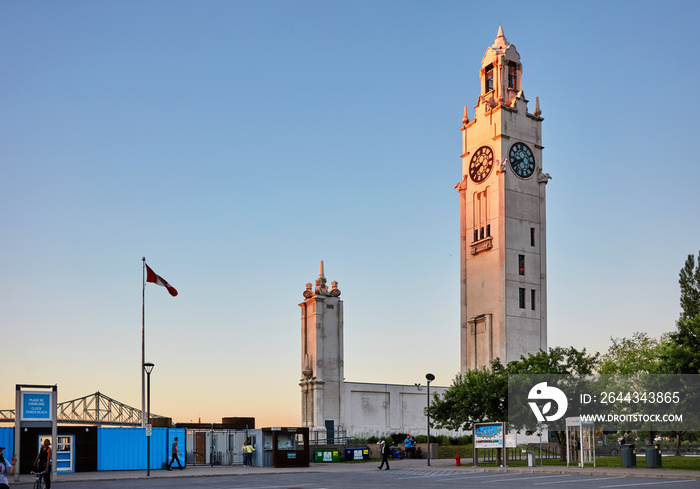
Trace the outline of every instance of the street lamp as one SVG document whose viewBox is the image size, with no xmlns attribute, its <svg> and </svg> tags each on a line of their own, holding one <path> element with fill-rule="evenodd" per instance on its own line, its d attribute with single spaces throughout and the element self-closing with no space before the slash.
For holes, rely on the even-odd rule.
<svg viewBox="0 0 700 489">
<path fill-rule="evenodd" d="M 431 373 L 427 373 L 425 377 L 426 377 L 427 381 L 427 412 L 426 410 L 427 416 L 427 465 L 430 466 L 430 416 L 429 412 L 430 400 L 430 382 L 434 380 L 435 376 Z"/>
<path fill-rule="evenodd" d="M 147 422 L 146 426 L 147 446 L 147 476 L 151 477 L 150 476 L 150 442 L 151 436 L 150 429 L 151 431 L 150 418 L 150 375 L 154 367 L 154 363 L 144 363 L 143 368 L 147 376 L 147 411 L 146 418 Z"/>
</svg>

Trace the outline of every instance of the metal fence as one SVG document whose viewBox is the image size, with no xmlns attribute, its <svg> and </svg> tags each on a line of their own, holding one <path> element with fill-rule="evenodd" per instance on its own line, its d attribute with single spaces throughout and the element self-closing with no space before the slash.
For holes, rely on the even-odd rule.
<svg viewBox="0 0 700 489">
<path fill-rule="evenodd" d="M 313 446 L 316 445 L 346 445 L 354 443 L 354 437 L 347 437 L 347 430 L 343 429 L 335 429 L 332 436 L 328 436 L 328 434 L 325 430 L 319 431 L 311 431 L 309 434 L 309 445 Z"/>
<path fill-rule="evenodd" d="M 244 430 L 187 430 L 185 459 L 188 465 L 209 465 L 213 466 L 232 465 L 243 465 L 242 445 L 244 441 L 249 440 L 249 433 Z M 261 452 L 259 456 L 262 456 L 262 443 L 258 448 Z M 254 460 L 255 465 L 260 465 Z M 257 431 L 251 429 L 252 433 Z"/>
<path fill-rule="evenodd" d="M 537 459 L 559 459 L 559 449 L 558 445 L 548 444 L 543 446 L 540 454 L 540 444 L 535 445 L 529 445 L 525 448 L 523 447 L 507 448 L 508 460 L 527 460 L 527 452 L 534 452 Z M 479 449 L 479 457 L 480 461 L 488 462 L 492 462 L 496 460 L 497 448 L 489 448 L 485 449 Z"/>
<path fill-rule="evenodd" d="M 534 452 L 536 459 L 560 459 L 560 449 L 558 444 L 549 444 L 543 445 L 541 457 L 539 444 L 531 444 L 526 447 L 508 448 L 508 460 L 527 460 L 527 452 Z M 621 457 L 621 451 L 619 444 L 596 445 L 596 457 Z M 492 462 L 496 460 L 497 448 L 479 449 L 479 459 L 486 462 Z M 685 444 L 681 446 L 681 455 L 700 455 L 700 445 Z M 664 444 L 660 446 L 663 455 L 675 455 L 675 445 Z M 643 455 L 646 449 L 646 444 L 641 444 L 636 446 L 636 450 L 638 454 Z"/>
</svg>

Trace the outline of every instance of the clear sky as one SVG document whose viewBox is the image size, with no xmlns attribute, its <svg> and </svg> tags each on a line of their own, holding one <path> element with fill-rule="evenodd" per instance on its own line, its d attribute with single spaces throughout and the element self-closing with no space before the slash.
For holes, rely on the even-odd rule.
<svg viewBox="0 0 700 489">
<path fill-rule="evenodd" d="M 678 274 L 688 254 L 700 251 L 700 160 L 695 146 L 700 128 L 698 1 L 559 2 L 393 1 L 0 1 L 0 319 L 3 373 L 0 383 L 0 409 L 14 409 L 14 384 L 58 384 L 59 402 L 99 392 L 140 408 L 142 258 L 181 293 L 175 298 L 153 283 L 146 287 L 146 360 L 154 363 L 151 410 L 179 421 L 218 421 L 225 416 L 254 416 L 261 426 L 300 424 L 300 304 L 306 282 L 314 282 L 322 259 L 328 280 L 338 280 L 345 306 L 345 376 L 349 381 L 414 384 L 434 372 L 436 385 L 449 385 L 459 369 L 459 198 L 454 186 L 461 178 L 461 119 L 464 105 L 472 116 L 479 92 L 479 63 L 502 23 L 507 40 L 517 47 L 524 65 L 523 87 L 532 111 L 539 95 L 543 118 L 544 170 L 553 177 L 547 186 L 549 345 L 607 351 L 611 338 L 644 331 L 655 337 L 674 328 L 679 312 Z"/>
</svg>

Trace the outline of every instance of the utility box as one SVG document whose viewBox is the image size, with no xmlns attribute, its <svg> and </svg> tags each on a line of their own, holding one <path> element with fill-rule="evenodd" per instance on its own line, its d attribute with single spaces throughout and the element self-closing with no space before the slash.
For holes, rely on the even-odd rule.
<svg viewBox="0 0 700 489">
<path fill-rule="evenodd" d="M 314 462 L 318 463 L 331 462 L 340 462 L 340 451 L 337 449 L 314 449 Z"/>
<path fill-rule="evenodd" d="M 369 460 L 370 452 L 369 447 L 357 447 L 353 448 L 345 448 L 345 461 L 360 461 L 365 460 L 365 461 Z"/>
<path fill-rule="evenodd" d="M 530 467 L 534 467 L 536 466 L 535 459 L 535 452 L 533 451 L 527 451 L 527 466 Z"/>
</svg>

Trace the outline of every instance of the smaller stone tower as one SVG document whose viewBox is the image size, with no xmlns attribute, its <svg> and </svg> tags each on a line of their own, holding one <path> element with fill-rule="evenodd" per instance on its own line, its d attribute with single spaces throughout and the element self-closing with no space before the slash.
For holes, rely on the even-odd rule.
<svg viewBox="0 0 700 489">
<path fill-rule="evenodd" d="M 340 425 L 344 374 L 343 323 L 343 302 L 339 299 L 340 293 L 337 282 L 331 282 L 330 290 L 326 285 L 327 281 L 324 275 L 324 264 L 321 260 L 319 276 L 315 283 L 315 289 L 311 283 L 306 283 L 306 289 L 303 293 L 305 300 L 299 304 L 301 311 L 302 355 L 301 354 L 302 426 L 317 432 L 324 432 L 319 437 L 327 436 L 332 437 L 336 428 Z"/>
</svg>

